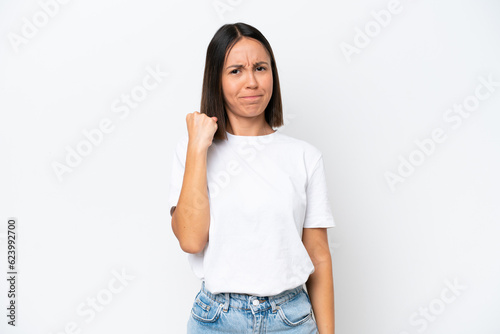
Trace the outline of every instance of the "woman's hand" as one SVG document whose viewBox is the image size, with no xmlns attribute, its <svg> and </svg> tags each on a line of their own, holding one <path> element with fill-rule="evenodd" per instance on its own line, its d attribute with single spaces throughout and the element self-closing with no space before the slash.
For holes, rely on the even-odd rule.
<svg viewBox="0 0 500 334">
<path fill-rule="evenodd" d="M 194 146 L 201 149 L 207 149 L 212 143 L 214 135 L 218 128 L 217 123 L 217 117 L 210 117 L 203 113 L 197 111 L 187 114 L 186 119 L 187 126 L 189 138 L 189 143 Z"/>
</svg>

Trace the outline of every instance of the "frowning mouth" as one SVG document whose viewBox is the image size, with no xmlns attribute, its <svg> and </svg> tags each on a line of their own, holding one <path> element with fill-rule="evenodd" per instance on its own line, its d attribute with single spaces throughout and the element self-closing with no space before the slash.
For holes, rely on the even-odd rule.
<svg viewBox="0 0 500 334">
<path fill-rule="evenodd" d="M 252 96 L 246 96 L 240 97 L 243 99 L 251 100 L 260 98 L 263 96 L 259 95 L 256 95 Z"/>
</svg>

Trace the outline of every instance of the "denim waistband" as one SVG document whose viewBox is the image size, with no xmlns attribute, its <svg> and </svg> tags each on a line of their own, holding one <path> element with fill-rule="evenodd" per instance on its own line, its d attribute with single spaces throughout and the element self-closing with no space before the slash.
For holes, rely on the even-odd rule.
<svg viewBox="0 0 500 334">
<path fill-rule="evenodd" d="M 260 310 L 264 310 L 271 307 L 274 313 L 276 311 L 279 305 L 292 299 L 301 292 L 304 288 L 303 284 L 291 289 L 282 292 L 276 295 L 270 296 L 257 296 L 239 293 L 223 293 L 213 294 L 205 287 L 205 281 L 202 281 L 201 290 L 206 296 L 219 303 L 224 304 L 224 311 L 227 311 L 229 307 L 252 310 L 256 311 Z M 255 305 L 253 301 L 258 299 L 259 304 Z"/>
</svg>

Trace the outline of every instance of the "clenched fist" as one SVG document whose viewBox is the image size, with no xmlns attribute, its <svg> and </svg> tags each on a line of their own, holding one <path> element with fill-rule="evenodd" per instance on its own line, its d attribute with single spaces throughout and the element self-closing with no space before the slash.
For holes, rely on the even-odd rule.
<svg viewBox="0 0 500 334">
<path fill-rule="evenodd" d="M 218 128 L 217 121 L 217 117 L 210 117 L 203 113 L 196 111 L 195 112 L 186 114 L 186 120 L 190 144 L 194 145 L 202 149 L 208 149 L 212 142 L 214 135 Z"/>
</svg>

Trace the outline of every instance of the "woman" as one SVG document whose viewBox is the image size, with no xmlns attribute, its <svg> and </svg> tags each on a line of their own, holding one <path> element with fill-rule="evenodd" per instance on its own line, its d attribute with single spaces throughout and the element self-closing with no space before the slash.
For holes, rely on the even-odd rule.
<svg viewBox="0 0 500 334">
<path fill-rule="evenodd" d="M 322 154 L 317 148 L 306 142 L 286 135 L 272 128 L 283 125 L 282 107 L 278 73 L 272 49 L 265 37 L 254 27 L 241 23 L 224 25 L 216 32 L 207 49 L 201 106 L 201 112 L 189 113 L 186 117 L 188 134 L 178 141 L 174 158 L 169 201 L 171 206 L 172 228 L 196 276 L 202 280 L 201 288 L 194 300 L 188 324 L 188 333 L 315 333 L 334 334 L 334 300 L 332 266 L 326 229 L 335 226 L 329 205 Z"/>
</svg>

